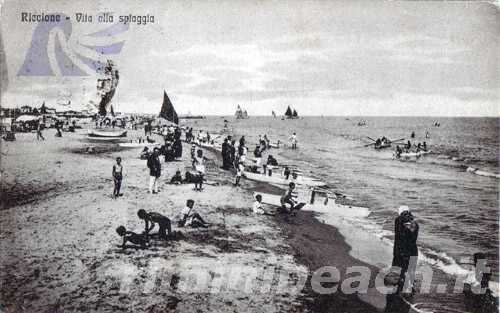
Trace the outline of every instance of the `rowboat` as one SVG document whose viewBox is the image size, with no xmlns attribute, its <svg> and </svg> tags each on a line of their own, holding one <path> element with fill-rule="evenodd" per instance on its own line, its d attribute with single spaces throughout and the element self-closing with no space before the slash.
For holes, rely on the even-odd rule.
<svg viewBox="0 0 500 313">
<path fill-rule="evenodd" d="M 336 203 L 334 199 L 327 201 L 320 201 L 318 199 L 312 203 L 310 197 L 308 199 L 308 194 L 300 194 L 296 199 L 296 203 L 301 206 L 301 210 L 308 211 L 314 211 L 320 213 L 327 213 L 337 215 L 344 217 L 364 217 L 369 216 L 370 212 L 368 208 L 345 205 L 340 204 Z M 258 194 L 262 196 L 262 203 L 274 206 L 281 207 L 281 196 L 267 193 L 254 192 L 254 197 Z"/>
<path fill-rule="evenodd" d="M 127 135 L 127 131 L 123 130 L 108 130 L 100 129 L 102 130 L 94 129 L 89 129 L 88 132 L 88 137 L 94 137 L 113 138 L 119 138 L 126 137 Z"/>
<path fill-rule="evenodd" d="M 304 176 L 298 176 L 294 179 L 291 175 L 289 179 L 285 178 L 282 174 L 278 173 L 274 175 L 270 176 L 262 174 L 249 172 L 245 172 L 244 175 L 247 179 L 257 181 L 269 183 L 274 184 L 285 185 L 289 185 L 290 182 L 293 182 L 298 185 L 302 185 L 312 187 L 317 187 L 326 186 L 326 183 L 316 179 L 310 177 Z"/>
<path fill-rule="evenodd" d="M 160 146 L 160 144 L 158 143 L 149 143 L 145 142 L 141 143 L 135 142 L 127 142 L 123 143 L 119 143 L 119 146 L 123 147 L 134 148 L 140 148 L 145 147 L 152 148 L 150 147 Z"/>
<path fill-rule="evenodd" d="M 401 153 L 398 157 L 395 153 L 394 156 L 394 158 L 402 160 L 406 160 L 410 159 L 415 158 L 415 159 L 427 154 L 428 154 L 432 151 L 420 151 L 418 152 L 412 152 L 404 153 L 406 152 Z"/>
<path fill-rule="evenodd" d="M 387 148 L 391 147 L 391 143 L 387 142 L 389 143 L 380 144 L 380 145 L 375 144 L 374 147 L 374 148 L 378 150 Z"/>
</svg>

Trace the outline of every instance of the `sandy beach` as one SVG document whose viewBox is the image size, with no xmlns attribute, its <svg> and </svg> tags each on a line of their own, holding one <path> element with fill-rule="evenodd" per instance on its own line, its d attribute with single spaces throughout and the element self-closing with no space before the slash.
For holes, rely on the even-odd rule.
<svg viewBox="0 0 500 313">
<path fill-rule="evenodd" d="M 341 305 L 352 312 L 369 312 L 375 310 L 355 297 L 343 297 L 338 294 L 325 298 L 318 297 L 304 289 L 293 287 L 312 270 L 321 265 L 334 264 L 342 268 L 356 263 L 348 254 L 349 248 L 335 228 L 315 221 L 310 213 L 303 212 L 292 222 L 267 216 L 255 216 L 250 209 L 253 200 L 251 190 L 266 188 L 244 180 L 243 188 L 232 187 L 232 174 L 213 167 L 206 176 L 209 183 L 202 192 L 195 192 L 192 185 L 167 185 L 167 180 L 177 171 L 190 166 L 188 146 L 184 147 L 183 162 L 163 163 L 159 195 L 147 194 L 148 170 L 144 160 L 138 159 L 139 149 L 122 149 L 115 145 L 92 144 L 86 141 L 83 130 L 56 138 L 53 130 L 47 130 L 44 141 L 37 141 L 34 133 L 18 134 L 16 142 L 2 144 L 2 208 L 0 212 L 1 260 L 1 306 L 5 312 L 246 312 L 328 312 L 332 305 Z M 175 219 L 189 198 L 195 200 L 195 208 L 212 225 L 207 229 L 177 228 L 174 220 L 172 229 L 178 232 L 175 240 L 167 242 L 153 241 L 152 247 L 144 249 L 120 249 L 121 239 L 114 230 L 120 225 L 140 233 L 144 226 L 135 214 L 139 208 L 158 212 Z M 117 155 L 122 157 L 125 175 L 123 183 L 124 197 L 112 199 L 111 168 Z M 95 153 L 85 153 L 88 146 L 95 146 Z M 214 154 L 206 151 L 208 157 L 216 159 Z"/>
</svg>

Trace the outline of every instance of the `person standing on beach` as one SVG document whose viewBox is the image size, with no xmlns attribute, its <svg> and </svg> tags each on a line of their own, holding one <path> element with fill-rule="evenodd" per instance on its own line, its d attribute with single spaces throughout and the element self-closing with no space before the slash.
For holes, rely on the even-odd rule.
<svg viewBox="0 0 500 313">
<path fill-rule="evenodd" d="M 145 228 L 144 235 L 147 237 L 150 231 L 154 228 L 155 224 L 158 224 L 159 228 L 158 234 L 160 239 L 167 240 L 171 235 L 171 223 L 170 219 L 160 213 L 152 212 L 147 213 L 144 209 L 140 209 L 137 214 L 139 218 L 145 222 Z"/>
<path fill-rule="evenodd" d="M 242 176 L 244 172 L 244 165 L 243 161 L 239 161 L 237 167 L 236 177 L 235 181 L 234 186 L 240 186 L 240 181 Z"/>
<path fill-rule="evenodd" d="M 114 182 L 114 186 L 113 197 L 116 198 L 123 195 L 120 191 L 122 182 L 123 174 L 123 167 L 121 163 L 121 157 L 117 157 L 116 160 L 116 164 L 114 164 L 112 170 L 112 174 Z"/>
<path fill-rule="evenodd" d="M 235 140 L 231 140 L 231 145 L 230 143 L 229 149 L 230 163 L 233 168 L 235 168 L 237 167 L 236 160 L 236 153 Z"/>
<path fill-rule="evenodd" d="M 262 158 L 262 153 L 261 146 L 258 145 L 260 144 L 257 144 L 254 150 L 254 155 L 257 169 L 258 168 L 261 166 Z"/>
<path fill-rule="evenodd" d="M 44 141 L 45 139 L 42 134 L 42 122 L 39 120 L 37 123 L 37 140 L 40 140 L 40 138 Z"/>
<path fill-rule="evenodd" d="M 222 144 L 221 152 L 223 165 L 222 166 L 223 169 L 227 170 L 228 168 L 229 151 L 229 147 L 228 140 L 229 139 L 225 138 L 223 143 Z"/>
<path fill-rule="evenodd" d="M 150 171 L 149 189 L 149 193 L 154 194 L 158 193 L 158 180 L 161 175 L 161 163 L 159 159 L 159 150 L 158 148 L 154 148 L 153 152 L 149 158 L 148 157 L 147 165 Z"/>
<path fill-rule="evenodd" d="M 204 178 L 205 170 L 205 162 L 206 158 L 203 156 L 203 152 L 200 148 L 198 151 L 197 149 L 197 154 L 194 160 L 194 165 L 195 169 L 197 172 L 197 178 L 194 183 L 196 192 L 197 191 L 202 191 L 203 189 L 202 187 Z"/>
<path fill-rule="evenodd" d="M 295 131 L 290 138 L 291 144 L 292 145 L 292 149 L 297 149 L 297 141 L 298 143 L 297 137 Z"/>
<path fill-rule="evenodd" d="M 415 277 L 415 273 L 418 254 L 418 248 L 416 242 L 418 238 L 419 226 L 410 211 L 409 207 L 405 206 L 401 206 L 398 210 L 399 215 L 395 220 L 395 236 L 393 254 L 393 260 L 392 265 L 401 268 L 400 277 L 400 281 L 397 289 L 402 291 L 403 287 L 407 290 L 412 290 Z"/>
</svg>

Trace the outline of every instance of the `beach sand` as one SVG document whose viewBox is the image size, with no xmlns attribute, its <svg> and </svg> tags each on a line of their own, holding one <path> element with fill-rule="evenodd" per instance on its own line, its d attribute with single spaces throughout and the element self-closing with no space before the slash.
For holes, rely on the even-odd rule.
<svg viewBox="0 0 500 313">
<path fill-rule="evenodd" d="M 349 247 L 335 228 L 317 221 L 310 212 L 302 212 L 292 221 L 285 221 L 281 217 L 255 216 L 250 209 L 253 200 L 251 192 L 264 186 L 245 180 L 241 189 L 232 186 L 233 178 L 231 173 L 213 167 L 206 176 L 210 182 L 202 192 L 193 191 L 193 185 L 171 185 L 165 184 L 177 169 L 183 170 L 190 166 L 189 147 L 185 144 L 182 162 L 163 163 L 159 195 L 147 194 L 149 174 L 145 161 L 138 158 L 140 149 L 121 149 L 115 145 L 88 143 L 82 130 L 76 133 L 64 133 L 62 138 L 56 138 L 52 129 L 44 132 L 47 141 L 36 141 L 36 133 L 18 134 L 15 142 L 2 142 L 1 173 L 0 247 L 2 251 L 0 262 L 0 304 L 5 312 L 285 312 L 331 312 L 340 307 L 342 312 L 371 312 L 383 310 L 384 302 L 369 300 L 375 307 L 365 304 L 354 295 L 348 296 L 337 293 L 329 296 L 317 296 L 308 288 L 294 288 L 315 269 L 324 265 L 337 266 L 342 273 L 350 265 L 365 265 L 349 256 Z M 159 212 L 175 220 L 188 198 L 195 199 L 195 209 L 212 225 L 207 229 L 178 228 L 174 220 L 172 230 L 182 232 L 174 240 L 166 242 L 155 240 L 149 249 L 121 249 L 121 239 L 114 230 L 120 225 L 139 233 L 145 228 L 136 215 L 138 209 Z M 125 175 L 122 190 L 124 196 L 117 199 L 111 197 L 113 188 L 111 170 L 117 156 L 122 157 Z M 95 146 L 95 153 L 85 153 L 88 146 Z M 206 151 L 207 157 L 216 158 L 211 152 Z M 129 139 L 137 134 L 129 131 Z"/>
</svg>

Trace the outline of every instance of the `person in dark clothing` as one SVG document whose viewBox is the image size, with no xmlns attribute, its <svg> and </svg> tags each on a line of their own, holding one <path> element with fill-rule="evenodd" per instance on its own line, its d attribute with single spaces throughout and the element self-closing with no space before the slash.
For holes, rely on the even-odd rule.
<svg viewBox="0 0 500 313">
<path fill-rule="evenodd" d="M 223 164 L 222 168 L 227 170 L 229 167 L 230 161 L 230 150 L 228 140 L 229 139 L 225 138 L 223 144 L 222 142 L 222 147 L 221 151 Z"/>
<path fill-rule="evenodd" d="M 174 141 L 173 146 L 174 158 L 181 158 L 182 156 L 182 144 L 180 138 L 175 138 Z"/>
<path fill-rule="evenodd" d="M 160 239 L 167 240 L 171 235 L 171 223 L 170 219 L 163 215 L 155 212 L 147 212 L 143 209 L 140 209 L 137 214 L 139 218 L 145 222 L 145 230 L 144 235 L 149 237 L 149 232 L 154 228 L 155 224 L 158 224 L 159 228 L 158 234 Z"/>
<path fill-rule="evenodd" d="M 171 142 L 166 142 L 166 144 L 162 146 L 161 151 L 161 152 L 164 156 L 164 160 L 165 162 L 169 162 L 173 161 L 175 157 L 174 152 L 170 143 Z"/>
<path fill-rule="evenodd" d="M 401 147 L 398 145 L 396 146 L 396 150 L 395 154 L 396 158 L 400 158 L 402 151 Z"/>
<path fill-rule="evenodd" d="M 181 184 L 183 183 L 183 179 L 180 170 L 177 170 L 174 176 L 171 178 L 170 183 L 171 184 Z"/>
<path fill-rule="evenodd" d="M 149 244 L 148 238 L 145 235 L 136 233 L 131 231 L 127 231 L 125 227 L 123 226 L 119 226 L 116 230 L 119 236 L 123 237 L 123 242 L 121 246 L 124 250 L 127 246 L 126 245 L 127 242 L 133 243 L 132 244 L 140 246 L 142 249 L 146 248 Z"/>
<path fill-rule="evenodd" d="M 286 180 L 288 180 L 291 172 L 289 168 L 286 165 L 283 172 L 283 174 Z"/>
<path fill-rule="evenodd" d="M 229 151 L 230 163 L 233 168 L 236 168 L 237 164 L 236 163 L 236 153 L 235 140 L 233 140 L 232 139 L 231 144 L 229 147 Z"/>
<path fill-rule="evenodd" d="M 287 209 L 287 205 L 291 206 L 288 210 L 288 212 L 292 213 L 296 203 L 294 197 L 295 183 L 291 182 L 290 181 L 288 190 L 285 193 L 280 199 L 282 209 L 286 211 Z"/>
<path fill-rule="evenodd" d="M 401 268 L 399 286 L 398 290 L 402 290 L 404 286 L 409 289 L 413 287 L 413 283 L 415 278 L 416 263 L 418 256 L 418 248 L 416 242 L 418 238 L 419 227 L 409 209 L 406 205 L 399 208 L 399 214 L 395 221 L 395 234 L 392 265 Z"/>
<path fill-rule="evenodd" d="M 159 193 L 158 192 L 158 184 L 157 180 L 161 175 L 161 164 L 159 158 L 159 149 L 154 147 L 153 154 L 148 158 L 147 165 L 150 171 L 149 192 L 153 194 Z"/>
<path fill-rule="evenodd" d="M 37 131 L 37 140 L 40 140 L 40 137 L 44 142 L 45 138 L 43 136 L 42 131 L 43 127 L 41 121 L 38 121 L 37 124 L 36 133 Z"/>
<path fill-rule="evenodd" d="M 270 165 L 274 166 L 278 166 L 278 163 L 276 159 L 271 155 L 268 156 L 267 164 Z"/>
</svg>

